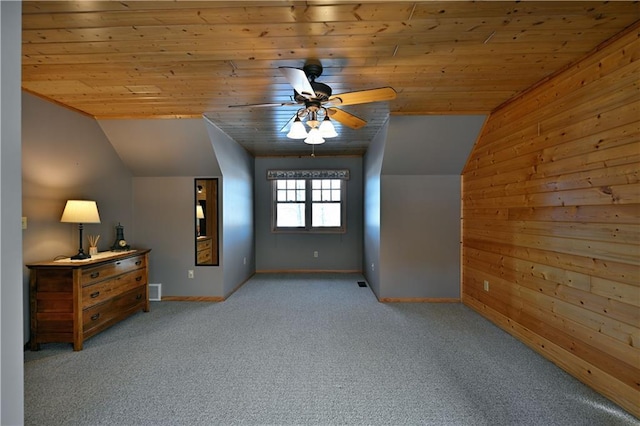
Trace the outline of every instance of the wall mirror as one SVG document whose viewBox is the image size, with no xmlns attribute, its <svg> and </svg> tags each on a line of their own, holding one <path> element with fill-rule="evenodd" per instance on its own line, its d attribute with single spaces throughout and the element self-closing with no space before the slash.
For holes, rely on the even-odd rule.
<svg viewBox="0 0 640 426">
<path fill-rule="evenodd" d="M 216 266 L 219 264 L 218 245 L 218 178 L 199 178 L 195 180 L 194 194 L 195 192 L 195 249 L 196 257 L 195 262 L 196 266 Z"/>
</svg>

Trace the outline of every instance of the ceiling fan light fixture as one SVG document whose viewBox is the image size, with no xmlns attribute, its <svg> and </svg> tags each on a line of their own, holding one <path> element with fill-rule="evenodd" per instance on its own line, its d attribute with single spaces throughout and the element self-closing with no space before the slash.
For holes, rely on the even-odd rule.
<svg viewBox="0 0 640 426">
<path fill-rule="evenodd" d="M 328 115 L 326 115 L 319 127 L 320 132 L 323 138 L 330 138 L 337 137 L 338 135 L 333 124 L 330 119 Z"/>
<path fill-rule="evenodd" d="M 388 86 L 371 89 L 345 92 L 334 95 L 331 87 L 316 80 L 322 75 L 323 67 L 318 59 L 308 59 L 303 68 L 285 67 L 278 67 L 282 74 L 293 89 L 293 95 L 291 100 L 287 102 L 264 103 L 239 105 L 229 105 L 229 107 L 288 107 L 299 106 L 295 115 L 279 130 L 289 138 L 302 140 L 306 143 L 314 145 L 324 143 L 326 138 L 335 138 L 339 136 L 333 120 L 341 124 L 338 128 L 347 127 L 353 129 L 359 129 L 366 125 L 366 121 L 338 107 L 376 102 L 389 101 L 395 99 L 397 94 L 393 88 Z"/>
<path fill-rule="evenodd" d="M 306 143 L 312 145 L 316 145 L 324 143 L 325 141 L 320 132 L 319 128 L 315 127 L 309 131 L 308 137 L 303 141 Z"/>
<path fill-rule="evenodd" d="M 306 123 L 311 129 L 319 127 L 320 123 L 317 118 L 317 114 L 318 108 L 317 106 L 308 106 L 306 109 L 306 113 L 308 117 L 306 121 Z"/>
<path fill-rule="evenodd" d="M 291 126 L 291 129 L 286 136 L 292 139 L 305 139 L 308 135 L 304 125 L 298 116 L 297 116 Z"/>
</svg>

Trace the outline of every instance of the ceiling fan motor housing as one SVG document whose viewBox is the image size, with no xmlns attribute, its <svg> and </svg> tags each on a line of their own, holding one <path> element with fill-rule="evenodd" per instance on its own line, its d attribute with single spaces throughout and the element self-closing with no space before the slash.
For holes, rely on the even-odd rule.
<svg viewBox="0 0 640 426">
<path fill-rule="evenodd" d="M 332 89 L 326 84 L 314 81 L 309 81 L 314 91 L 314 99 L 319 101 L 324 102 L 328 101 L 332 93 Z M 308 99 L 301 95 L 294 90 L 294 98 L 298 103 L 303 103 Z"/>
<path fill-rule="evenodd" d="M 303 70 L 309 81 L 314 91 L 314 99 L 323 102 L 328 101 L 331 96 L 332 92 L 331 88 L 328 85 L 314 81 L 323 73 L 323 68 L 319 60 L 309 60 L 304 64 Z M 294 91 L 294 99 L 298 102 L 303 103 L 308 100 L 308 99 Z"/>
<path fill-rule="evenodd" d="M 322 75 L 323 68 L 321 64 L 318 60 L 308 60 L 303 67 L 303 70 L 311 82 L 313 81 L 321 75 Z"/>
</svg>

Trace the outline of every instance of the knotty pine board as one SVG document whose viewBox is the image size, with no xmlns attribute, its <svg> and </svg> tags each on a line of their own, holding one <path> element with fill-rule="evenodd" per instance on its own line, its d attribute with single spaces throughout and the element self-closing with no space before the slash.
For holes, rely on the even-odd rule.
<svg viewBox="0 0 640 426">
<path fill-rule="evenodd" d="M 640 92 L 637 79 L 640 62 L 638 34 L 640 25 L 636 26 L 566 70 L 543 81 L 524 94 L 494 111 L 488 119 L 463 171 L 462 184 L 462 301 L 511 332 L 578 378 L 618 403 L 636 416 L 640 416 L 640 285 Z M 489 281 L 489 291 L 484 290 L 484 280 Z"/>
</svg>

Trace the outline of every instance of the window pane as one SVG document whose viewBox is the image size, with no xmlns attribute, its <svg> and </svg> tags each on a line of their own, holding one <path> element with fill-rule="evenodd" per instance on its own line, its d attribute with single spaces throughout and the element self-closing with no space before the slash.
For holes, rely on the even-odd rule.
<svg viewBox="0 0 640 426">
<path fill-rule="evenodd" d="M 277 204 L 277 220 L 276 227 L 305 227 L 305 207 L 304 203 L 292 203 L 280 204 Z"/>
<path fill-rule="evenodd" d="M 342 217 L 344 208 L 342 200 L 342 186 L 346 183 L 340 179 L 275 179 L 274 197 L 275 228 L 297 228 L 302 231 L 313 231 L 313 227 L 322 232 L 322 227 L 331 232 L 330 228 L 342 228 Z M 306 223 L 306 215 L 307 207 L 310 211 L 311 224 Z M 310 184 L 312 189 L 307 189 Z"/>
<path fill-rule="evenodd" d="M 305 180 L 280 179 L 275 181 L 276 189 L 276 201 L 284 202 L 287 201 L 305 201 Z"/>
<path fill-rule="evenodd" d="M 341 207 L 340 203 L 314 203 L 312 206 L 312 227 L 341 227 Z"/>
</svg>

